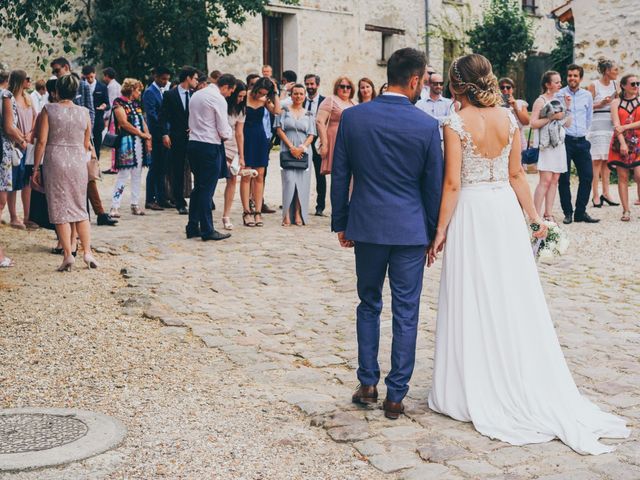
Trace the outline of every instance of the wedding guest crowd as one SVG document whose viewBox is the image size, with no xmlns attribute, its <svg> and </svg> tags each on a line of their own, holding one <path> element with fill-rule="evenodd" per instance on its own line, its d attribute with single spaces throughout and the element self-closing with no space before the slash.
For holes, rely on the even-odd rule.
<svg viewBox="0 0 640 480">
<path fill-rule="evenodd" d="M 144 216 L 147 210 L 161 211 L 168 208 L 188 217 L 186 236 L 219 241 L 231 235 L 215 230 L 212 213 L 216 208 L 213 198 L 218 180 L 225 178 L 224 205 L 219 213 L 223 230 L 233 231 L 232 211 L 238 187 L 244 227 L 263 227 L 263 214 L 275 212 L 265 202 L 264 193 L 271 149 L 280 148 L 279 165 L 282 183 L 282 226 L 309 225 L 309 212 L 322 217 L 327 207 L 327 176 L 331 174 L 335 142 L 342 114 L 348 108 L 374 101 L 388 89 L 385 83 L 378 90 L 371 78 L 361 77 L 356 84 L 347 76 L 338 75 L 327 98 L 320 94 L 321 77 L 307 72 L 299 84 L 297 72 L 288 69 L 275 78 L 272 66 L 265 65 L 242 81 L 217 69 L 207 74 L 187 65 L 175 73 L 163 66 L 155 67 L 149 85 L 130 77 L 118 82 L 119 73 L 109 66 L 101 70 L 102 82 L 91 64 L 82 67 L 80 76 L 72 71 L 68 60 L 60 56 L 51 62 L 52 81 L 36 80 L 32 90 L 31 79 L 22 69 L 0 74 L 0 217 L 7 205 L 9 225 L 15 229 L 56 228 L 59 245 L 51 251 L 65 255 L 60 270 L 69 270 L 79 241 L 91 266 L 98 266 L 91 254 L 87 201 L 92 205 L 97 225 L 116 226 L 124 192 L 129 188 L 131 215 Z M 553 206 L 558 190 L 564 223 L 598 223 L 587 211 L 590 194 L 592 207 L 619 206 L 609 192 L 610 171 L 616 171 L 623 221 L 630 221 L 629 180 L 640 181 L 640 115 L 637 77 L 629 72 L 618 82 L 619 68 L 613 61 L 602 59 L 597 63 L 600 77 L 582 88 L 584 69 L 575 63 L 568 66 L 565 80 L 556 71 L 546 71 L 541 80 L 541 93 L 528 112 L 528 102 L 515 96 L 516 83 L 508 76 L 498 81 L 504 107 L 510 109 L 519 125 L 521 149 L 537 148 L 538 185 L 535 190 L 535 205 L 542 217 L 555 221 Z M 427 65 L 416 107 L 437 120 L 440 125 L 460 104 L 446 95 L 448 88 L 441 73 Z M 116 174 L 109 215 L 105 212 L 96 182 L 100 176 L 98 160 L 107 135 L 111 154 L 103 174 Z M 70 135 L 71 161 L 66 167 L 60 164 L 60 140 L 64 134 Z M 32 213 L 30 200 L 32 184 L 47 202 Z M 578 177 L 577 196 L 573 201 L 570 178 L 573 163 Z M 310 208 L 312 171 L 315 178 L 315 205 Z M 85 145 L 85 112 L 89 123 L 89 145 Z M 147 184 L 144 205 L 140 199 L 142 180 Z M 17 197 L 21 197 L 23 217 L 18 216 Z M 13 264 L 1 254 L 0 263 Z M 640 205 L 640 186 L 635 204 Z"/>
</svg>

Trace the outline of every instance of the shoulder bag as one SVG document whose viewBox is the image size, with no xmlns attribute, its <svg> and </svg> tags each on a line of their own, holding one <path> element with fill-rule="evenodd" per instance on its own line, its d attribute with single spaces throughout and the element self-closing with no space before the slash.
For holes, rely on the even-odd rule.
<svg viewBox="0 0 640 480">
<path fill-rule="evenodd" d="M 539 152 L 539 148 L 534 148 L 530 146 L 531 142 L 531 135 L 533 130 L 531 127 L 529 130 L 527 144 L 527 148 L 522 151 L 521 163 L 526 165 L 538 163 Z"/>
<path fill-rule="evenodd" d="M 110 132 L 112 123 L 113 123 L 114 109 L 112 105 L 112 109 L 107 127 L 107 132 L 106 132 L 101 145 L 110 148 L 116 148 L 119 142 L 119 133 L 114 133 L 116 134 Z M 120 129 L 116 129 L 117 132 Z"/>
<path fill-rule="evenodd" d="M 296 158 L 289 150 L 281 150 L 280 155 L 280 167 L 286 170 L 293 169 L 300 169 L 307 170 L 309 163 L 309 156 L 307 152 L 303 153 L 303 154 L 300 158 Z M 294 127 L 297 133 L 300 133 L 297 128 L 294 122 Z"/>
</svg>

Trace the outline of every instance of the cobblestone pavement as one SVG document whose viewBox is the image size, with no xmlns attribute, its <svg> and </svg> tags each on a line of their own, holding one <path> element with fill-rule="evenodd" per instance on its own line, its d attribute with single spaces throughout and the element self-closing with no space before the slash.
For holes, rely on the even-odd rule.
<svg viewBox="0 0 640 480">
<path fill-rule="evenodd" d="M 124 207 L 119 227 L 93 229 L 100 261 L 120 269 L 128 287 L 117 293 L 127 314 L 142 312 L 146 317 L 160 320 L 174 335 L 194 335 L 207 347 L 223 354 L 233 367 L 219 374 L 232 382 L 236 376 L 244 381 L 237 395 L 249 398 L 254 390 L 299 409 L 307 416 L 308 428 L 355 449 L 354 453 L 391 478 L 418 479 L 542 479 L 547 480 L 640 479 L 640 444 L 638 433 L 640 410 L 639 315 L 640 299 L 637 208 L 632 223 L 621 225 L 619 208 L 596 209 L 591 213 L 604 219 L 600 225 L 572 224 L 568 229 L 573 243 L 569 254 L 554 265 L 541 265 L 543 284 L 564 352 L 580 390 L 598 404 L 627 418 L 633 435 L 612 454 L 584 458 L 557 441 L 545 444 L 515 447 L 481 436 L 471 426 L 431 412 L 425 404 L 431 377 L 439 265 L 427 271 L 423 295 L 416 367 L 406 405 L 406 415 L 394 422 L 385 419 L 380 408 L 361 409 L 350 404 L 350 395 L 356 386 L 355 283 L 353 251 L 341 249 L 329 228 L 329 218 L 312 217 L 309 227 L 280 227 L 280 213 L 264 216 L 265 228 L 243 228 L 238 199 L 232 215 L 236 225 L 231 238 L 218 243 L 184 238 L 185 218 L 174 211 L 150 212 L 144 217 L 132 217 Z M 383 374 L 388 371 L 391 331 L 389 290 L 385 285 L 385 306 L 382 319 L 380 357 Z M 271 206 L 279 205 L 280 180 L 277 168 L 269 170 L 266 198 Z M 113 177 L 106 177 L 102 187 L 103 198 L 108 198 Z M 221 209 L 224 183 L 220 183 L 215 201 Z M 311 472 L 302 478 L 319 478 Z M 219 210 L 214 218 L 221 227 Z"/>
</svg>

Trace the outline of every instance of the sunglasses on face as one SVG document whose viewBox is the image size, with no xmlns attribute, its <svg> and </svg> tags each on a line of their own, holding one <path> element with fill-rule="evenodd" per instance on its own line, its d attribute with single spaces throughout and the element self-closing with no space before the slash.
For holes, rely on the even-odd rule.
<svg viewBox="0 0 640 480">
<path fill-rule="evenodd" d="M 432 75 L 436 73 L 435 71 L 427 71 L 427 74 Z"/>
<path fill-rule="evenodd" d="M 430 83 L 434 86 L 443 86 L 444 84 L 444 82 L 432 82 Z"/>
<path fill-rule="evenodd" d="M 501 87 L 500 85 L 500 90 L 512 90 L 513 87 L 509 85 L 502 85 Z"/>
<path fill-rule="evenodd" d="M 631 82 L 628 84 L 632 87 L 638 87 L 640 86 L 640 82 Z"/>
<path fill-rule="evenodd" d="M 52 68 L 52 72 L 55 76 L 56 75 L 61 71 L 61 68 L 54 68 L 53 70 Z"/>
<path fill-rule="evenodd" d="M 352 89 L 351 85 L 340 84 L 339 87 L 340 88 L 346 90 L 350 90 Z"/>
<path fill-rule="evenodd" d="M 26 77 L 26 79 L 25 79 L 28 83 L 29 81 L 30 83 L 31 79 L 30 77 Z"/>
</svg>

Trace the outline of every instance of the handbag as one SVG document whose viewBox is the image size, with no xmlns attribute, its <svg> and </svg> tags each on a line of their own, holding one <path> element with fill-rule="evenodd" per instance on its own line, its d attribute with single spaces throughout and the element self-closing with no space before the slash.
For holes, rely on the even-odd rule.
<svg viewBox="0 0 640 480">
<path fill-rule="evenodd" d="M 303 154 L 300 158 L 296 158 L 289 150 L 281 150 L 280 155 L 280 167 L 285 170 L 296 169 L 302 169 L 306 170 L 309 165 L 309 156 L 307 152 L 303 153 Z M 294 127 L 297 133 L 299 133 L 297 127 Z"/>
<path fill-rule="evenodd" d="M 20 166 L 24 154 L 18 147 L 14 146 L 12 146 L 10 150 L 10 154 L 12 159 L 12 167 L 16 167 Z"/>
<path fill-rule="evenodd" d="M 92 138 L 91 140 L 92 149 L 87 152 L 88 160 L 87 158 L 87 163 L 88 181 L 100 180 L 101 176 L 99 161 L 95 155 L 93 155 L 95 149 Z"/>
<path fill-rule="evenodd" d="M 529 131 L 527 144 L 527 148 L 522 151 L 521 163 L 526 165 L 538 163 L 539 152 L 539 148 L 534 148 L 530 146 L 531 142 L 532 129 L 530 127 Z"/>
<path fill-rule="evenodd" d="M 113 116 L 114 114 L 112 109 L 107 127 L 107 130 L 105 134 L 101 145 L 110 148 L 116 148 L 118 145 L 120 136 L 119 133 L 110 133 L 111 127 L 113 120 Z"/>
<path fill-rule="evenodd" d="M 229 170 L 232 176 L 236 176 L 239 174 L 240 170 L 239 156 L 237 153 L 233 158 L 231 163 L 229 166 Z"/>
</svg>

